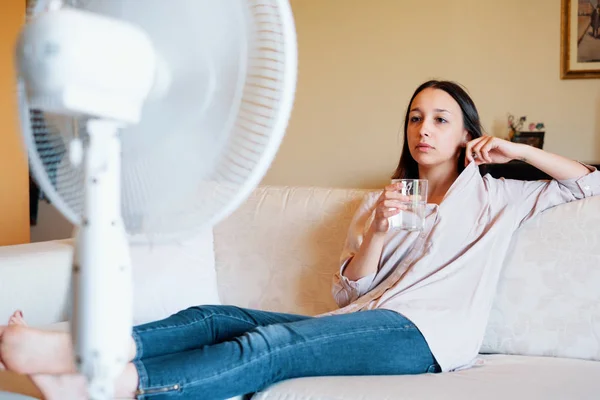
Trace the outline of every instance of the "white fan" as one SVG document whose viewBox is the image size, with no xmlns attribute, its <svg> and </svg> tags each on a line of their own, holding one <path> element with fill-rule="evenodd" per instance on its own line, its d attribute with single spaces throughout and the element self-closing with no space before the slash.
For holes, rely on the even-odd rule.
<svg viewBox="0 0 600 400">
<path fill-rule="evenodd" d="M 292 107 L 297 69 L 296 38 L 291 10 L 287 0 L 84 0 L 58 1 L 37 1 L 17 44 L 23 130 L 32 171 L 43 193 L 66 218 L 79 227 L 73 270 L 73 297 L 72 329 L 78 369 L 88 377 L 92 399 L 112 398 L 112 382 L 125 365 L 132 320 L 132 295 L 128 240 L 170 240 L 213 225 L 231 213 L 249 194 L 266 172 L 282 139 Z"/>
</svg>

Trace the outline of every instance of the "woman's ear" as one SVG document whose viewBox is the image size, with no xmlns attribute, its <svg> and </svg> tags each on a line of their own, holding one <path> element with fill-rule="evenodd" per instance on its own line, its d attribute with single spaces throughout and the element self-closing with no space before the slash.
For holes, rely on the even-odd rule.
<svg viewBox="0 0 600 400">
<path fill-rule="evenodd" d="M 473 140 L 472 134 L 469 132 L 465 130 L 464 132 L 463 141 L 463 145 L 465 145 L 472 140 Z"/>
</svg>

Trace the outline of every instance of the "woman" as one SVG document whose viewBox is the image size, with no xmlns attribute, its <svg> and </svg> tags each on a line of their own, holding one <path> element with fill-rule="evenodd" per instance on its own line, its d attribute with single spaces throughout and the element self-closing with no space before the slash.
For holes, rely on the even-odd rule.
<svg viewBox="0 0 600 400">
<path fill-rule="evenodd" d="M 131 344 L 131 360 L 117 384 L 117 396 L 143 399 L 184 398 L 221 399 L 257 391 L 277 381 L 300 376 L 412 374 L 447 371 L 468 367 L 474 360 L 481 344 L 501 265 L 513 233 L 521 224 L 545 209 L 562 203 L 600 194 L 600 173 L 577 162 L 531 147 L 483 135 L 478 114 L 473 102 L 461 87 L 451 82 L 429 81 L 420 86 L 413 95 L 406 114 L 403 151 L 394 177 L 428 179 L 429 191 L 425 229 L 421 232 L 389 230 L 388 218 L 400 212 L 404 198 L 394 185 L 387 186 L 384 191 L 367 196 L 352 220 L 339 273 L 335 275 L 333 292 L 340 309 L 318 317 L 281 314 L 223 306 L 194 307 L 162 320 L 134 328 Z M 83 379 L 75 374 L 69 337 L 65 334 L 42 332 L 14 323 L 4 329 L 0 356 L 8 369 L 29 375 L 48 398 L 71 398 L 84 394 Z M 518 158 L 546 172 L 555 179 L 549 182 L 527 182 L 500 180 L 478 174 L 478 164 L 507 162 Z"/>
</svg>

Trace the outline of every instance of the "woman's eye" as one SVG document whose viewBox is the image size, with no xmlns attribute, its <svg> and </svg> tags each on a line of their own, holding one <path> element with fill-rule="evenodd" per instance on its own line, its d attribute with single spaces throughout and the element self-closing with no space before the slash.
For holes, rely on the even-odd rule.
<svg viewBox="0 0 600 400">
<path fill-rule="evenodd" d="M 410 122 L 415 123 L 415 122 L 419 122 L 420 121 L 420 117 L 416 116 L 413 116 L 410 118 Z"/>
<path fill-rule="evenodd" d="M 437 117 L 436 120 L 436 122 L 442 123 L 446 123 L 448 121 L 446 120 L 445 119 L 441 117 Z"/>
</svg>

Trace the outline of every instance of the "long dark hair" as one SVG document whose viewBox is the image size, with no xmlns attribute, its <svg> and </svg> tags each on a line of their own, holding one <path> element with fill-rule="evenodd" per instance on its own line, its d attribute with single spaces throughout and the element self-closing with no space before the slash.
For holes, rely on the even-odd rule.
<svg viewBox="0 0 600 400">
<path fill-rule="evenodd" d="M 458 104 L 462 110 L 464 127 L 471 136 L 471 140 L 483 136 L 483 131 L 478 112 L 474 103 L 463 87 L 454 82 L 446 81 L 431 80 L 419 86 L 414 93 L 410 101 L 406 112 L 404 124 L 404 143 L 400 159 L 397 167 L 391 179 L 416 179 L 419 177 L 418 164 L 411 155 L 409 150 L 407 136 L 407 131 L 409 120 L 409 116 L 412 104 L 416 96 L 422 91 L 428 88 L 432 88 L 442 90 L 449 94 Z M 465 149 L 463 148 L 460 153 L 457 166 L 459 175 L 464 170 L 465 154 Z"/>
</svg>

